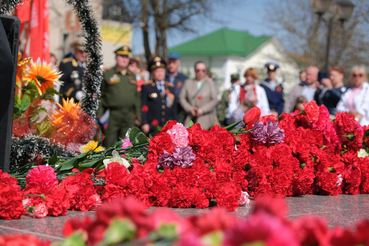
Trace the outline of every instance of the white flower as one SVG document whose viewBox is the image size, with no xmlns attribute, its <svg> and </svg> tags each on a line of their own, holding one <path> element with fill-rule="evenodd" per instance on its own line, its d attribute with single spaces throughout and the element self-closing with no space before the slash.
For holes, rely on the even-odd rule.
<svg viewBox="0 0 369 246">
<path fill-rule="evenodd" d="M 112 155 L 114 156 L 110 159 L 107 159 L 103 160 L 103 162 L 105 166 L 106 169 L 110 163 L 117 162 L 121 165 L 124 165 L 127 169 L 127 170 L 129 173 L 128 168 L 130 166 L 129 162 L 120 156 L 116 150 L 113 150 Z"/>
<path fill-rule="evenodd" d="M 241 197 L 239 199 L 239 206 L 245 206 L 249 204 L 250 202 L 249 194 L 247 192 L 241 191 Z"/>
<path fill-rule="evenodd" d="M 364 158 L 368 156 L 369 156 L 369 154 L 364 150 L 366 149 L 360 149 L 358 152 L 358 157 L 360 158 Z"/>
<path fill-rule="evenodd" d="M 337 177 L 337 187 L 341 186 L 343 179 L 342 174 L 339 174 Z"/>
</svg>

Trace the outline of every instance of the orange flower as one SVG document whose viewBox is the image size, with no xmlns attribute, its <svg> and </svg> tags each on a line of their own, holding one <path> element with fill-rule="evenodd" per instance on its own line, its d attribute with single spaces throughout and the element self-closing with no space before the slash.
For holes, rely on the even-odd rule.
<svg viewBox="0 0 369 246">
<path fill-rule="evenodd" d="M 21 92 L 23 85 L 22 80 L 24 72 L 24 71 L 27 67 L 27 66 L 31 61 L 32 58 L 26 58 L 22 60 L 20 60 L 22 55 L 20 52 L 18 55 L 17 71 L 16 80 L 15 97 L 20 99 L 21 97 Z"/>
<path fill-rule="evenodd" d="M 32 60 L 31 66 L 29 66 L 23 78 L 26 82 L 36 83 L 35 84 L 40 94 L 44 94 L 45 93 L 47 88 L 49 87 L 53 88 L 55 83 L 56 84 L 62 84 L 59 80 L 60 76 L 61 76 L 60 72 L 57 71 L 56 67 L 46 63 L 46 62 L 41 63 L 40 59 L 39 58 L 35 64 Z"/>
<path fill-rule="evenodd" d="M 64 121 L 65 123 L 65 119 L 72 120 L 76 120 L 79 118 L 80 114 L 79 110 L 80 108 L 80 102 L 78 103 L 74 103 L 74 99 L 72 97 L 70 100 L 68 99 L 65 101 L 63 98 L 63 107 L 61 104 L 57 103 L 60 109 L 56 109 L 56 112 L 51 115 L 51 121 L 52 125 L 57 127 L 61 126 Z M 63 131 L 65 127 L 59 127 L 58 131 Z"/>
</svg>

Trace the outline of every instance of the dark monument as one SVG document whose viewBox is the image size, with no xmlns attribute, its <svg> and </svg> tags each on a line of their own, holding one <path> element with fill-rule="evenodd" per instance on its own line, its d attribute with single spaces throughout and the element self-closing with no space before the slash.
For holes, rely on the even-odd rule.
<svg viewBox="0 0 369 246">
<path fill-rule="evenodd" d="M 2 15 L 0 15 L 0 92 L 0 168 L 5 172 L 9 172 L 10 153 L 12 130 L 14 99 L 18 54 L 19 39 L 20 27 L 20 21 L 17 17 Z"/>
</svg>

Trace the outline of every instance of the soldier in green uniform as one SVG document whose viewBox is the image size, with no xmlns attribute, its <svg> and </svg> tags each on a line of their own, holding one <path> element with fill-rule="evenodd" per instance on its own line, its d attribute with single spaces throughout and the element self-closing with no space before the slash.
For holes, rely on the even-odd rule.
<svg viewBox="0 0 369 246">
<path fill-rule="evenodd" d="M 62 74 L 60 80 L 64 83 L 60 88 L 60 93 L 62 96 L 59 101 L 62 102 L 62 98 L 66 99 L 69 98 L 74 98 L 75 102 L 81 101 L 85 94 L 82 90 L 82 79 L 84 75 L 86 68 L 86 64 L 87 54 L 84 50 L 84 44 L 82 40 L 78 40 L 71 43 L 72 54 L 71 52 L 69 57 L 64 58 L 60 64 L 59 69 Z"/>
<path fill-rule="evenodd" d="M 222 126 L 228 125 L 228 120 L 233 110 L 237 109 L 239 102 L 240 84 L 241 84 L 239 75 L 237 74 L 231 74 L 231 79 L 232 87 L 229 89 L 224 91 L 222 95 L 221 99 L 218 105 L 217 111 L 217 115 L 218 119 Z"/>
<path fill-rule="evenodd" d="M 129 128 L 140 124 L 141 120 L 141 101 L 139 93 L 137 91 L 137 84 L 135 74 L 128 70 L 128 67 L 131 54 L 131 49 L 127 46 L 123 46 L 115 51 L 116 57 L 116 65 L 104 73 L 101 88 L 101 97 L 100 106 L 97 115 L 99 119 L 108 110 L 109 117 L 106 130 L 104 131 L 105 137 L 103 144 L 106 147 L 111 147 L 119 138 L 124 138 L 126 133 Z"/>
</svg>

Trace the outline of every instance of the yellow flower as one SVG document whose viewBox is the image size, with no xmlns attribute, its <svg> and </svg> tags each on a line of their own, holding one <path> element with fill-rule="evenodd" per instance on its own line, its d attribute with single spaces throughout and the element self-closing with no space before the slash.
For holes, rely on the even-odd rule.
<svg viewBox="0 0 369 246">
<path fill-rule="evenodd" d="M 81 145 L 80 151 L 81 149 L 81 153 L 84 153 L 90 150 L 94 150 L 94 152 L 102 151 L 105 150 L 104 147 L 101 146 L 97 147 L 98 143 L 98 142 L 92 140 L 86 144 L 82 146 Z"/>
<path fill-rule="evenodd" d="M 46 62 L 41 63 L 40 59 L 38 59 L 36 63 L 32 61 L 31 65 L 28 68 L 23 77 L 23 81 L 35 83 L 36 86 L 40 94 L 41 94 L 45 93 L 47 88 L 49 87 L 53 88 L 55 83 L 56 84 L 62 84 L 59 80 L 60 76 L 61 76 L 60 72 L 57 71 L 56 67 L 46 63 Z"/>
<path fill-rule="evenodd" d="M 61 104 L 57 103 L 57 104 L 60 109 L 56 109 L 56 112 L 51 115 L 51 121 L 52 125 L 57 127 L 61 125 L 64 121 L 66 119 L 77 122 L 77 121 L 80 116 L 80 103 L 74 103 L 74 99 L 72 97 L 70 100 L 68 99 L 65 101 L 63 98 L 63 107 Z M 59 131 L 63 131 L 65 127 L 61 127 L 57 130 Z"/>
</svg>

